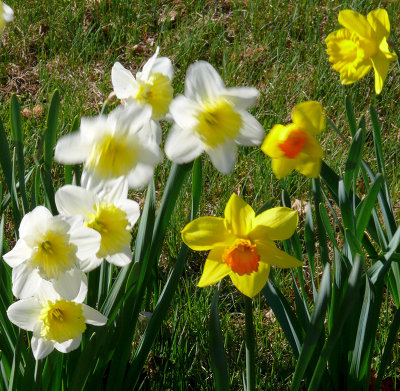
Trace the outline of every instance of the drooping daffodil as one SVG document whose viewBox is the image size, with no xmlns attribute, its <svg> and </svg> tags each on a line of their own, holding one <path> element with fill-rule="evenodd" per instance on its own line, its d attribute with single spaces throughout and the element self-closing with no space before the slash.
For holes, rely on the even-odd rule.
<svg viewBox="0 0 400 391">
<path fill-rule="evenodd" d="M 86 281 L 86 277 L 80 269 L 80 263 L 84 263 L 99 251 L 101 238 L 97 231 L 83 225 L 83 216 L 53 216 L 49 210 L 43 206 L 38 206 L 23 217 L 19 229 L 19 239 L 13 249 L 3 256 L 4 260 L 12 268 L 13 295 L 19 298 L 25 298 L 35 295 L 41 288 L 42 280 L 52 282 L 55 288 L 70 284 L 74 285 L 73 280 Z"/>
<path fill-rule="evenodd" d="M 7 311 L 8 317 L 12 323 L 23 329 L 33 332 L 31 343 L 33 354 L 36 360 L 42 359 L 51 353 L 55 349 L 63 353 L 67 353 L 78 348 L 81 342 L 82 334 L 86 329 L 86 324 L 90 324 L 96 326 L 104 325 L 107 321 L 106 317 L 96 310 L 83 303 L 86 295 L 86 291 L 82 291 L 76 294 L 68 284 L 63 286 L 62 294 L 54 290 L 51 283 L 47 282 L 41 285 L 41 290 L 34 296 L 17 301 L 10 306 Z"/>
<path fill-rule="evenodd" d="M 319 102 L 309 101 L 296 105 L 291 114 L 293 123 L 286 125 L 277 124 L 271 130 L 266 137 L 261 148 L 264 153 L 272 158 L 272 170 L 277 178 L 281 178 L 289 174 L 294 168 L 305 176 L 313 178 L 318 177 L 320 173 L 323 151 L 315 136 L 322 132 L 325 128 L 326 122 L 326 117 L 322 106 Z"/>
<path fill-rule="evenodd" d="M 389 69 L 390 63 L 397 58 L 396 54 L 390 51 L 388 40 L 390 33 L 390 24 L 387 11 L 383 9 L 378 9 L 371 12 L 366 17 L 352 10 L 347 9 L 339 12 L 338 21 L 345 28 L 330 33 L 326 39 L 327 53 L 330 57 L 329 60 L 333 65 L 333 69 L 339 72 L 342 84 L 351 84 L 359 80 L 369 72 L 373 66 L 375 75 L 375 90 L 376 94 L 380 94 Z"/>
<path fill-rule="evenodd" d="M 225 208 L 224 218 L 214 217 L 200 217 L 189 223 L 182 231 L 182 238 L 185 244 L 192 249 L 198 251 L 210 250 L 198 286 L 203 287 L 214 284 L 228 275 L 237 289 L 250 298 L 258 294 L 267 282 L 271 266 L 275 266 L 283 268 L 288 268 L 303 265 L 300 261 L 277 248 L 274 241 L 288 239 L 295 231 L 298 221 L 298 214 L 290 208 L 280 207 L 269 209 L 256 216 L 254 210 L 236 194 L 232 194 Z"/>
<path fill-rule="evenodd" d="M 81 265 L 82 270 L 87 272 L 99 266 L 104 258 L 109 262 L 121 267 L 130 263 L 132 259 L 132 253 L 130 248 L 131 236 L 131 231 L 140 214 L 138 203 L 127 198 L 128 194 L 128 185 L 125 178 L 119 178 L 112 183 L 109 187 L 97 189 L 86 188 L 70 185 L 64 186 L 57 191 L 55 197 L 55 202 L 60 213 L 67 216 L 80 215 L 84 216 L 84 225 L 97 231 L 101 236 L 101 242 L 99 251 L 87 259 Z"/>
<path fill-rule="evenodd" d="M 150 120 L 151 110 L 147 108 L 143 109 L 136 106 L 118 106 L 108 115 L 101 115 L 91 118 L 82 118 L 79 131 L 60 138 L 55 149 L 55 159 L 59 162 L 67 164 L 75 164 L 84 162 L 85 175 L 90 177 L 92 183 L 99 184 L 122 177 L 126 177 L 131 188 L 140 189 L 147 185 L 153 176 L 155 166 L 160 162 L 162 155 L 160 148 L 154 143 L 148 143 L 138 134 Z"/>
<path fill-rule="evenodd" d="M 6 4 L 0 1 L 0 32 L 3 30 L 7 22 L 11 22 L 13 20 L 14 16 L 13 10 Z"/>
<path fill-rule="evenodd" d="M 185 83 L 185 95 L 180 95 L 173 100 L 170 107 L 170 114 L 174 122 L 166 141 L 165 152 L 169 159 L 179 164 L 191 162 L 204 151 L 209 155 L 212 162 L 216 169 L 222 173 L 227 174 L 232 171 L 237 152 L 237 145 L 259 145 L 264 137 L 264 130 L 257 120 L 247 112 L 248 108 L 255 103 L 259 93 L 255 88 L 245 87 L 227 88 L 216 70 L 208 63 L 204 61 L 198 61 L 188 68 Z"/>
<path fill-rule="evenodd" d="M 136 77 L 118 62 L 114 64 L 111 73 L 113 88 L 117 98 L 126 100 L 127 104 L 132 103 L 142 107 L 149 107 L 151 110 L 151 115 L 152 119 L 158 119 L 165 118 L 169 110 L 169 107 L 173 97 L 173 89 L 171 84 L 173 77 L 174 70 L 170 59 L 163 57 L 158 57 L 159 51 L 159 47 L 157 47 L 155 54 L 149 59 L 143 67 L 142 71 L 137 73 Z"/>
</svg>

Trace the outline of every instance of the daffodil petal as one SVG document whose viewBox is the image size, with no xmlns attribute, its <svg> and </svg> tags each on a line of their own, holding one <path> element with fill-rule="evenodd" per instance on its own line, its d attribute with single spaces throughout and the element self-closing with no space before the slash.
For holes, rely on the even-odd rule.
<svg viewBox="0 0 400 391">
<path fill-rule="evenodd" d="M 288 175 L 292 170 L 296 168 L 297 161 L 296 157 L 295 159 L 291 159 L 284 157 L 280 158 L 272 159 L 272 170 L 275 175 L 278 179 L 282 178 Z"/>
<path fill-rule="evenodd" d="M 19 234 L 22 239 L 29 236 L 37 235 L 38 227 L 46 226 L 48 220 L 49 220 L 53 217 L 51 213 L 48 209 L 43 206 L 38 206 L 30 212 L 25 215 L 21 221 L 19 229 Z"/>
<path fill-rule="evenodd" d="M 206 152 L 209 156 L 212 163 L 216 169 L 220 172 L 224 174 L 229 174 L 233 169 L 234 164 L 236 160 L 237 152 L 237 147 L 235 143 L 232 139 L 227 139 L 224 143 L 220 144 L 215 147 L 206 149 Z"/>
<path fill-rule="evenodd" d="M 153 74 L 156 73 L 160 73 L 166 76 L 172 81 L 174 72 L 173 66 L 170 59 L 166 57 L 161 57 L 156 59 L 152 67 L 151 73 Z"/>
<path fill-rule="evenodd" d="M 346 9 L 339 12 L 338 20 L 341 25 L 351 31 L 356 33 L 361 37 L 369 39 L 372 34 L 372 28 L 368 22 L 366 17 L 350 9 Z"/>
<path fill-rule="evenodd" d="M 78 337 L 66 341 L 61 343 L 54 343 L 54 348 L 59 351 L 63 353 L 67 353 L 76 349 L 79 347 L 82 339 L 82 334 L 79 334 Z"/>
<path fill-rule="evenodd" d="M 249 234 L 249 238 L 253 241 L 261 240 L 266 237 L 271 240 L 285 240 L 292 236 L 298 224 L 298 214 L 292 209 L 284 207 L 277 207 L 264 211 L 255 217 L 255 227 Z"/>
<path fill-rule="evenodd" d="M 42 279 L 39 274 L 37 270 L 31 268 L 28 263 L 22 263 L 12 269 L 12 291 L 15 297 L 23 299 L 29 297 L 35 296 L 38 291 L 39 291 Z"/>
<path fill-rule="evenodd" d="M 288 268 L 301 266 L 303 264 L 299 260 L 289 255 L 285 252 L 278 249 L 272 241 L 268 242 L 265 239 L 264 241 L 256 242 L 257 251 L 261 257 L 260 264 L 264 263 L 282 268 Z"/>
<path fill-rule="evenodd" d="M 300 173 L 310 178 L 316 178 L 320 175 L 322 161 L 321 158 L 317 157 L 316 158 L 309 155 L 303 154 L 301 154 L 297 160 L 298 162 L 296 168 Z"/>
<path fill-rule="evenodd" d="M 98 202 L 98 199 L 94 193 L 79 186 L 65 185 L 58 190 L 55 195 L 55 200 L 57 209 L 60 213 L 68 216 L 75 215 L 80 215 L 85 216 L 94 209 L 94 205 Z"/>
<path fill-rule="evenodd" d="M 63 136 L 59 139 L 56 146 L 54 156 L 55 160 L 61 163 L 68 164 L 74 164 L 81 163 L 85 161 L 91 150 L 91 145 L 83 140 L 80 133 L 74 133 Z"/>
<path fill-rule="evenodd" d="M 244 237 L 252 230 L 254 225 L 255 213 L 251 206 L 247 204 L 244 200 L 235 194 L 232 194 L 225 208 L 224 214 L 225 218 L 225 223 L 226 229 L 234 235 Z"/>
<path fill-rule="evenodd" d="M 227 89 L 221 96 L 226 98 L 230 102 L 234 104 L 237 109 L 245 110 L 249 108 L 250 106 L 254 105 L 259 95 L 258 89 L 251 87 L 232 87 Z"/>
<path fill-rule="evenodd" d="M 11 267 L 13 268 L 21 264 L 31 257 L 32 251 L 32 249 L 27 245 L 25 241 L 21 238 L 17 242 L 12 250 L 5 254 L 3 256 L 4 261 Z"/>
<path fill-rule="evenodd" d="M 133 255 L 129 247 L 124 247 L 121 252 L 110 255 L 106 257 L 106 258 L 108 262 L 117 266 L 122 267 L 128 265 L 132 260 Z"/>
<path fill-rule="evenodd" d="M 258 272 L 254 272 L 249 275 L 246 274 L 241 276 L 239 274 L 232 272 L 229 275 L 233 283 L 239 291 L 250 298 L 256 296 L 262 289 L 265 285 L 268 279 L 270 270 L 270 265 L 259 262 Z"/>
<path fill-rule="evenodd" d="M 292 117 L 293 123 L 300 126 L 305 130 L 311 134 L 316 135 L 320 133 L 325 129 L 326 123 L 326 117 L 321 103 L 314 101 L 306 101 L 308 102 L 303 102 L 296 105 L 292 112 Z"/>
<path fill-rule="evenodd" d="M 37 299 L 32 297 L 30 297 L 17 301 L 10 306 L 7 311 L 7 315 L 11 322 L 21 328 L 29 331 L 33 331 L 35 325 L 39 320 L 41 310 L 41 306 Z"/>
<path fill-rule="evenodd" d="M 247 112 L 243 111 L 239 111 L 242 119 L 242 126 L 240 129 L 238 134 L 235 139 L 238 144 L 248 146 L 253 146 L 260 145 L 265 136 L 264 128 L 262 126 L 254 117 Z"/>
<path fill-rule="evenodd" d="M 85 304 L 80 304 L 82 305 L 82 309 L 83 315 L 85 319 L 85 323 L 90 324 L 96 326 L 100 326 L 106 324 L 107 320 L 107 318 L 98 311 L 91 307 Z"/>
<path fill-rule="evenodd" d="M 383 53 L 379 52 L 373 57 L 372 56 L 372 61 L 375 73 L 375 90 L 376 94 L 380 94 L 382 90 L 385 79 L 386 79 L 390 64 L 390 60 L 387 59 Z"/>
<path fill-rule="evenodd" d="M 138 89 L 138 85 L 134 77 L 130 71 L 125 68 L 117 61 L 113 66 L 111 72 L 111 78 L 114 91 L 118 99 L 125 99 L 136 96 Z"/>
<path fill-rule="evenodd" d="M 187 224 L 181 232 L 182 238 L 185 244 L 192 249 L 198 251 L 210 250 L 218 243 L 225 243 L 229 238 L 228 232 L 226 231 L 223 218 L 215 217 L 200 217 Z"/>
<path fill-rule="evenodd" d="M 279 147 L 280 140 L 280 136 L 281 132 L 285 129 L 285 126 L 280 124 L 276 124 L 270 131 L 265 138 L 262 144 L 261 148 L 263 152 L 267 155 L 272 158 L 279 158 L 283 156 L 283 151 Z"/>
<path fill-rule="evenodd" d="M 188 67 L 185 83 L 185 95 L 190 99 L 199 102 L 215 99 L 219 95 L 225 93 L 226 89 L 221 77 L 211 64 L 204 61 L 198 61 Z"/>
<path fill-rule="evenodd" d="M 203 287 L 215 284 L 230 273 L 231 269 L 222 261 L 222 255 L 225 248 L 226 247 L 220 246 L 211 250 L 205 263 L 202 275 L 198 284 L 199 287 Z"/>
<path fill-rule="evenodd" d="M 368 21 L 377 35 L 378 42 L 384 38 L 388 38 L 390 34 L 390 23 L 387 11 L 384 9 L 379 9 L 369 12 L 367 18 Z"/>
<path fill-rule="evenodd" d="M 31 341 L 31 346 L 34 357 L 37 360 L 42 359 L 49 355 L 54 349 L 54 343 L 53 341 L 44 339 L 44 338 L 33 335 Z"/>
</svg>

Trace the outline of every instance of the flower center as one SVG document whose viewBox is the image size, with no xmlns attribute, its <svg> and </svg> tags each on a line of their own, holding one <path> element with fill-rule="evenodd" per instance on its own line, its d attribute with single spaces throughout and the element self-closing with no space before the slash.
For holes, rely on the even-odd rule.
<svg viewBox="0 0 400 391">
<path fill-rule="evenodd" d="M 219 144 L 224 142 L 226 138 L 234 138 L 239 131 L 242 124 L 242 120 L 241 115 L 234 110 L 234 105 L 224 98 L 217 98 L 216 100 L 204 102 L 202 104 L 203 109 L 197 116 L 199 122 L 196 130 L 204 144 L 210 147 L 214 147 Z"/>
<path fill-rule="evenodd" d="M 103 258 L 108 255 L 112 255 L 122 251 L 123 247 L 130 247 L 131 236 L 130 231 L 126 228 L 129 224 L 126 213 L 113 204 L 109 204 L 103 201 L 102 203 L 93 207 L 95 211 L 89 213 L 86 219 L 85 225 L 99 232 L 101 236 L 101 243 L 100 248 L 97 254 L 98 258 Z"/>
<path fill-rule="evenodd" d="M 126 175 L 136 166 L 138 159 L 138 155 L 137 146 L 133 140 L 130 140 L 126 137 L 107 134 L 98 142 L 93 145 L 86 162 L 86 167 L 88 170 L 95 171 L 99 174 L 99 176 L 105 179 L 115 178 L 121 176 Z"/>
<path fill-rule="evenodd" d="M 246 239 L 236 239 L 232 246 L 226 247 L 224 251 L 222 256 L 223 260 L 233 271 L 240 275 L 248 274 L 249 275 L 254 272 L 258 271 L 258 267 L 260 259 L 260 256 L 257 251 L 256 246 Z"/>
<path fill-rule="evenodd" d="M 43 307 L 40 314 L 39 320 L 43 322 L 40 333 L 43 338 L 61 343 L 71 339 L 76 338 L 85 331 L 86 326 L 81 304 L 76 303 L 72 301 L 67 301 L 63 299 L 54 302 L 48 301 Z"/>
<path fill-rule="evenodd" d="M 153 73 L 147 82 L 139 81 L 139 89 L 136 98 L 142 106 L 143 105 L 148 104 L 152 106 L 152 118 L 156 119 L 164 116 L 168 113 L 170 104 L 172 100 L 173 96 L 173 90 L 170 79 L 166 76 L 160 73 Z"/>
<path fill-rule="evenodd" d="M 292 159 L 298 156 L 298 155 L 303 149 L 307 141 L 307 137 L 305 133 L 298 129 L 291 129 L 285 136 L 284 141 L 278 144 L 279 148 L 284 152 L 284 156 Z"/>
<path fill-rule="evenodd" d="M 36 244 L 34 253 L 31 259 L 31 266 L 39 269 L 39 272 L 43 278 L 48 279 L 56 278 L 61 274 L 69 270 L 74 266 L 76 259 L 76 252 L 77 250 L 75 245 L 69 242 L 69 235 L 66 233 L 47 231 L 42 241 Z"/>
</svg>

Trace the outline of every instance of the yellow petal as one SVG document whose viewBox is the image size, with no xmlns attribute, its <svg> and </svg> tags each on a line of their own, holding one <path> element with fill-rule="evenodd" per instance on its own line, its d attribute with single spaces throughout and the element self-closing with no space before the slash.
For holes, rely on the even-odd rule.
<svg viewBox="0 0 400 391">
<path fill-rule="evenodd" d="M 375 90 L 376 94 L 380 94 L 382 90 L 384 82 L 386 78 L 389 69 L 390 61 L 382 52 L 378 52 L 372 59 L 372 61 L 375 73 Z"/>
<path fill-rule="evenodd" d="M 254 210 L 241 198 L 235 194 L 232 194 L 225 208 L 225 225 L 227 230 L 233 235 L 241 237 L 246 237 L 248 233 L 252 230 L 255 216 Z"/>
<path fill-rule="evenodd" d="M 343 10 L 339 12 L 338 20 L 341 25 L 346 28 L 350 31 L 356 33 L 363 38 L 369 39 L 373 36 L 373 31 L 370 25 L 367 20 L 367 18 L 360 14 L 352 10 L 346 9 L 348 10 Z"/>
<path fill-rule="evenodd" d="M 282 268 L 288 268 L 301 266 L 303 264 L 299 260 L 278 249 L 273 242 L 269 241 L 264 241 L 256 244 L 257 250 L 261 257 L 260 264 L 265 263 Z"/>
<path fill-rule="evenodd" d="M 283 151 L 279 147 L 280 140 L 280 136 L 286 127 L 280 124 L 276 124 L 266 136 L 261 147 L 261 149 L 264 153 L 272 158 L 278 158 L 283 156 Z"/>
<path fill-rule="evenodd" d="M 259 266 L 258 271 L 253 273 L 249 275 L 245 275 L 241 276 L 239 274 L 232 272 L 229 275 L 233 283 L 239 291 L 250 298 L 251 298 L 258 294 L 262 289 L 265 285 L 268 279 L 270 270 L 270 266 L 268 264 L 259 262 Z"/>
<path fill-rule="evenodd" d="M 299 157 L 298 162 L 298 164 L 296 168 L 300 173 L 310 178 L 316 178 L 319 176 L 321 169 L 321 165 L 322 161 L 320 157 L 314 157 L 309 155 L 303 154 Z"/>
<path fill-rule="evenodd" d="M 367 20 L 373 29 L 375 33 L 375 40 L 380 41 L 384 38 L 388 38 L 390 34 L 390 23 L 387 11 L 384 9 L 378 9 L 371 12 L 367 15 Z"/>
<path fill-rule="evenodd" d="M 293 235 L 298 223 L 298 214 L 292 209 L 284 207 L 277 207 L 265 211 L 256 216 L 255 221 L 256 227 L 250 232 L 249 237 L 252 241 L 262 240 L 266 238 L 273 240 L 282 240 L 287 239 Z"/>
<path fill-rule="evenodd" d="M 307 139 L 307 142 L 302 152 L 302 154 L 304 154 L 308 155 L 313 158 L 317 158 L 321 159 L 322 158 L 324 154 L 322 149 L 317 139 L 313 136 L 309 135 Z"/>
<path fill-rule="evenodd" d="M 317 135 L 325 129 L 326 123 L 326 117 L 321 103 L 314 101 L 308 101 L 296 105 L 292 112 L 292 117 L 293 123 L 300 126 L 309 133 L 313 135 Z"/>
<path fill-rule="evenodd" d="M 203 287 L 215 284 L 232 271 L 222 260 L 222 255 L 225 247 L 217 247 L 211 250 L 205 264 L 202 275 L 198 284 L 199 287 Z"/>
<path fill-rule="evenodd" d="M 289 174 L 296 166 L 297 158 L 291 159 L 285 157 L 281 157 L 283 158 L 272 159 L 272 170 L 275 175 L 278 179 L 282 178 Z"/>
<path fill-rule="evenodd" d="M 199 251 L 209 250 L 214 247 L 214 245 L 220 242 L 225 242 L 229 237 L 225 227 L 223 218 L 215 217 L 200 217 L 187 224 L 181 232 L 182 239 L 187 246 L 194 250 Z"/>
</svg>

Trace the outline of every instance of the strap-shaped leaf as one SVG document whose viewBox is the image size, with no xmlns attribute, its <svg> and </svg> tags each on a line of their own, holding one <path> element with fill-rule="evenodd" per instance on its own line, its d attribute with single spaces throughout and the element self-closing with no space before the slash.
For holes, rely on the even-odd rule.
<svg viewBox="0 0 400 391">
<path fill-rule="evenodd" d="M 347 95 L 345 98 L 346 115 L 349 125 L 350 131 L 353 138 L 356 133 L 357 131 L 357 125 L 354 111 L 352 103 L 351 97 Z"/>
<path fill-rule="evenodd" d="M 344 185 L 347 192 L 349 193 L 351 186 L 352 181 L 356 182 L 361 162 L 362 154 L 362 149 L 364 144 L 365 138 L 365 133 L 363 129 L 359 129 L 354 136 L 351 144 L 347 160 L 345 165 L 344 180 Z"/>
<path fill-rule="evenodd" d="M 55 90 L 52 95 L 50 101 L 50 105 L 48 113 L 47 122 L 47 127 L 44 136 L 44 160 L 46 169 L 50 172 L 51 170 L 53 158 L 53 153 L 56 141 L 57 127 L 60 103 L 60 98 L 58 90 Z"/>
</svg>

